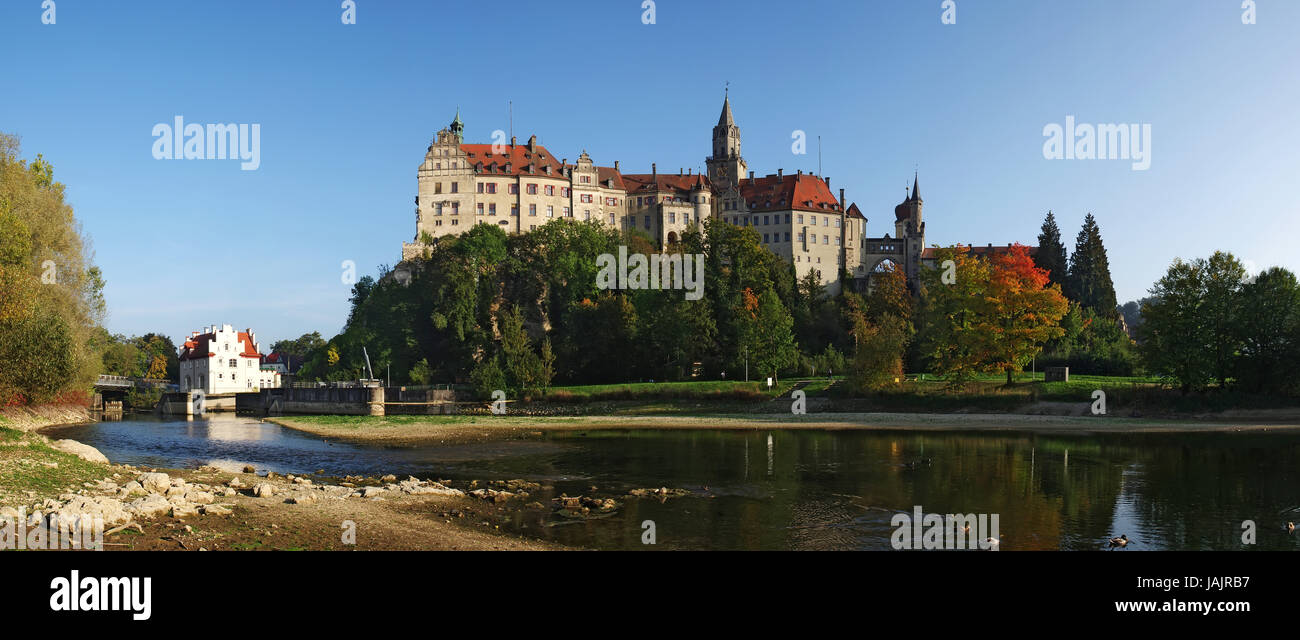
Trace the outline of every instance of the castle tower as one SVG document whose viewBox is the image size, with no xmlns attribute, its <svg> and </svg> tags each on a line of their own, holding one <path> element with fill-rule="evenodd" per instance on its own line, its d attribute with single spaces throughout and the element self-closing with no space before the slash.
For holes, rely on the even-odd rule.
<svg viewBox="0 0 1300 640">
<path fill-rule="evenodd" d="M 924 234 L 925 227 L 922 217 L 923 201 L 919 194 L 919 177 L 914 174 L 914 183 L 909 195 L 904 202 L 896 206 L 895 239 L 904 245 L 904 269 L 910 283 L 918 282 L 921 268 L 920 260 L 925 247 Z"/>
<path fill-rule="evenodd" d="M 464 143 L 464 125 L 459 116 L 459 110 L 458 107 L 455 118 L 449 127 L 450 132 L 456 137 L 456 141 L 459 145 Z"/>
<path fill-rule="evenodd" d="M 710 180 L 719 187 L 734 186 L 747 174 L 747 165 L 741 155 L 741 143 L 739 127 L 735 123 L 729 101 L 729 95 L 726 95 L 718 124 L 713 128 L 712 156 L 705 160 Z"/>
</svg>

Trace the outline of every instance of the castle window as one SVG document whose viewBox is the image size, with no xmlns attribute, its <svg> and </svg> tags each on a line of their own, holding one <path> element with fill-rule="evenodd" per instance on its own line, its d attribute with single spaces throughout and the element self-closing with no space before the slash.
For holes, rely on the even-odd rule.
<svg viewBox="0 0 1300 640">
<path fill-rule="evenodd" d="M 785 223 L 788 224 L 791 222 L 791 215 L 789 214 L 785 214 Z"/>
<path fill-rule="evenodd" d="M 651 217 L 647 215 L 648 216 L 644 216 L 644 222 L 646 230 L 651 228 Z"/>
<path fill-rule="evenodd" d="M 676 222 L 676 218 L 675 213 L 671 212 L 669 212 L 668 217 L 668 221 L 671 225 L 672 224 Z"/>
<path fill-rule="evenodd" d="M 569 207 L 564 207 L 562 208 L 563 216 L 567 218 L 571 216 L 571 211 Z"/>
<path fill-rule="evenodd" d="M 511 206 L 511 210 L 510 215 L 513 216 L 518 216 L 519 214 L 518 204 L 512 204 Z"/>
<path fill-rule="evenodd" d="M 518 195 L 518 184 L 514 183 L 510 183 L 508 189 L 508 193 L 511 195 Z"/>
<path fill-rule="evenodd" d="M 504 220 L 500 220 L 502 221 L 499 221 L 499 224 L 504 226 L 509 224 L 508 221 Z"/>
<path fill-rule="evenodd" d="M 546 211 L 546 217 L 551 218 L 554 216 L 554 207 L 550 205 L 548 205 Z"/>
<path fill-rule="evenodd" d="M 587 184 L 591 183 L 591 177 L 586 175 L 582 176 L 580 181 Z"/>
<path fill-rule="evenodd" d="M 554 187 L 548 184 L 545 188 L 545 195 L 549 196 L 553 196 L 554 194 Z"/>
<path fill-rule="evenodd" d="M 763 233 L 763 243 L 767 244 L 768 242 L 769 244 L 769 235 L 765 233 L 764 235 Z"/>
<path fill-rule="evenodd" d="M 456 216 L 459 212 L 459 203 L 457 202 L 453 202 L 452 205 L 452 214 Z"/>
<path fill-rule="evenodd" d="M 451 193 L 454 193 L 452 194 L 458 193 L 458 183 L 456 182 L 452 182 L 450 186 L 451 186 Z"/>
<path fill-rule="evenodd" d="M 496 214 L 496 204 L 494 203 L 490 203 L 488 208 L 489 210 L 489 215 L 491 216 L 495 216 Z"/>
<path fill-rule="evenodd" d="M 799 224 L 803 224 L 804 222 L 804 217 L 802 214 L 798 214 L 797 217 L 797 223 Z"/>
<path fill-rule="evenodd" d="M 485 191 L 485 184 L 483 183 L 477 183 L 477 193 L 484 193 Z"/>
<path fill-rule="evenodd" d="M 765 226 L 769 224 L 769 216 L 764 216 L 763 219 L 763 223 Z"/>
<path fill-rule="evenodd" d="M 496 194 L 496 183 L 487 183 L 487 193 L 492 194 Z"/>
<path fill-rule="evenodd" d="M 789 242 L 790 240 L 790 235 L 792 235 L 788 232 L 787 231 L 784 235 L 785 242 Z"/>
<path fill-rule="evenodd" d="M 537 185 L 529 183 L 526 188 L 526 193 L 530 195 L 537 195 Z"/>
<path fill-rule="evenodd" d="M 477 214 L 481 216 L 484 215 L 484 203 L 478 203 L 477 206 Z"/>
<path fill-rule="evenodd" d="M 535 216 L 537 215 L 536 204 L 530 204 L 529 207 L 529 215 L 531 216 Z"/>
<path fill-rule="evenodd" d="M 566 187 L 561 187 L 561 196 L 566 198 L 570 197 L 570 192 L 571 194 L 570 188 Z"/>
</svg>

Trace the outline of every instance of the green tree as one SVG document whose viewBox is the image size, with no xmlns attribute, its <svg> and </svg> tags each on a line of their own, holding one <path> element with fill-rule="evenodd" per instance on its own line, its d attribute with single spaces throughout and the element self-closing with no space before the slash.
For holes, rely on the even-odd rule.
<svg viewBox="0 0 1300 640">
<path fill-rule="evenodd" d="M 770 373 L 774 379 L 782 369 L 794 364 L 797 353 L 797 348 L 793 333 L 793 320 L 773 290 L 768 290 L 756 298 L 750 289 L 743 291 L 743 307 L 739 314 L 743 318 L 740 343 L 747 348 L 756 370 L 765 374 Z"/>
<path fill-rule="evenodd" d="M 103 316 L 103 276 L 83 255 L 85 241 L 71 207 L 64 201 L 65 186 L 55 180 L 53 166 L 38 155 L 30 164 L 21 158 L 17 137 L 0 133 L 0 351 L 0 405 L 18 402 L 45 402 L 56 398 L 88 400 L 88 392 L 100 366 L 97 325 Z"/>
<path fill-rule="evenodd" d="M 1216 251 L 1208 260 L 1204 261 L 1202 269 L 1205 287 L 1201 318 L 1209 344 L 1212 367 L 1211 373 L 1221 386 L 1225 386 L 1233 372 L 1237 355 L 1241 347 L 1240 334 L 1240 303 L 1242 284 L 1246 277 L 1246 270 L 1240 261 L 1230 253 Z"/>
<path fill-rule="evenodd" d="M 1067 250 L 1061 239 L 1060 230 L 1053 214 L 1050 210 L 1047 214 L 1038 237 L 1038 249 L 1034 256 L 1035 265 L 1049 274 L 1049 283 L 1059 285 L 1064 291 L 1067 287 Z"/>
<path fill-rule="evenodd" d="M 1070 256 L 1066 294 L 1070 298 L 1106 317 L 1113 318 L 1116 314 L 1117 302 L 1109 267 L 1107 255 L 1098 225 L 1093 215 L 1089 212 L 1076 239 L 1075 250 Z"/>
<path fill-rule="evenodd" d="M 532 393 L 549 385 L 541 359 L 533 349 L 519 307 L 514 307 L 497 315 L 500 335 L 500 350 L 507 387 L 511 391 L 522 394 Z"/>
<path fill-rule="evenodd" d="M 1138 330 L 1141 349 L 1150 371 L 1175 379 L 1184 393 L 1203 388 L 1213 376 L 1214 366 L 1210 334 L 1202 315 L 1206 300 L 1206 260 L 1188 262 L 1178 259 L 1170 266 L 1165 275 L 1150 288 L 1151 299 L 1142 308 L 1143 323 Z"/>
<path fill-rule="evenodd" d="M 1294 371 L 1296 362 L 1300 362 L 1300 283 L 1292 272 L 1274 266 L 1243 285 L 1239 298 L 1237 330 L 1240 347 L 1240 356 L 1236 364 L 1236 378 L 1246 388 L 1255 392 L 1294 393 L 1300 385 Z"/>
<path fill-rule="evenodd" d="M 955 385 L 971 380 L 980 372 L 987 359 L 986 342 L 977 329 L 987 313 L 984 291 L 989 279 L 989 266 L 987 262 L 971 255 L 968 248 L 960 246 L 936 249 L 936 261 L 940 268 L 922 270 L 921 277 L 923 286 L 920 337 L 922 354 L 928 359 L 933 372 L 946 376 L 950 384 Z M 952 260 L 952 278 L 949 282 L 945 277 L 949 271 L 941 265 Z"/>
</svg>

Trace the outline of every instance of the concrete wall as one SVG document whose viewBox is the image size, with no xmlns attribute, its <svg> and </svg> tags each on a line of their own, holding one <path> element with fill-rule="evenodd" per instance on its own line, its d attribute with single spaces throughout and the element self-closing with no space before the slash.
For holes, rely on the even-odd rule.
<svg viewBox="0 0 1300 640">
<path fill-rule="evenodd" d="M 240 394 L 239 411 L 259 415 L 301 414 L 306 415 L 416 415 L 447 414 L 455 412 L 455 392 L 448 390 L 410 389 L 403 387 L 353 387 L 347 388 L 312 387 L 267 389 L 254 394 Z"/>
</svg>

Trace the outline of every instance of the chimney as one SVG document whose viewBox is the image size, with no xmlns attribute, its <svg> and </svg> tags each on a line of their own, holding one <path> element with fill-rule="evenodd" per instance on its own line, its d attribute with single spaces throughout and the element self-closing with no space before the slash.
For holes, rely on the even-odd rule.
<svg viewBox="0 0 1300 640">
<path fill-rule="evenodd" d="M 615 160 L 614 165 L 614 167 L 613 167 L 615 171 L 619 171 L 619 161 L 617 160 Z"/>
<path fill-rule="evenodd" d="M 798 169 L 800 170 L 797 170 L 797 175 L 801 177 L 802 175 L 802 169 Z"/>
<path fill-rule="evenodd" d="M 656 163 L 652 163 L 652 176 L 654 176 L 657 182 L 657 168 Z"/>
<path fill-rule="evenodd" d="M 754 171 L 749 171 L 749 179 L 752 181 L 754 179 L 754 175 L 755 175 Z"/>
<path fill-rule="evenodd" d="M 690 176 L 693 174 L 693 169 L 688 169 L 687 171 L 687 175 Z"/>
<path fill-rule="evenodd" d="M 839 190 L 840 194 L 840 205 L 842 209 L 846 209 L 845 190 L 842 188 Z"/>
<path fill-rule="evenodd" d="M 528 144 L 528 148 L 530 152 L 535 151 L 537 139 L 535 134 L 529 138 Z"/>
<path fill-rule="evenodd" d="M 778 171 L 777 175 L 778 181 L 782 181 L 783 179 L 783 169 L 778 167 Z"/>
<path fill-rule="evenodd" d="M 828 188 L 830 187 L 831 181 L 829 177 L 824 177 L 824 179 L 825 183 Z"/>
<path fill-rule="evenodd" d="M 684 169 L 683 167 L 679 167 L 679 177 L 683 177 L 684 175 Z"/>
<path fill-rule="evenodd" d="M 514 147 L 517 145 L 517 140 L 515 136 L 511 136 L 511 146 Z"/>
</svg>

